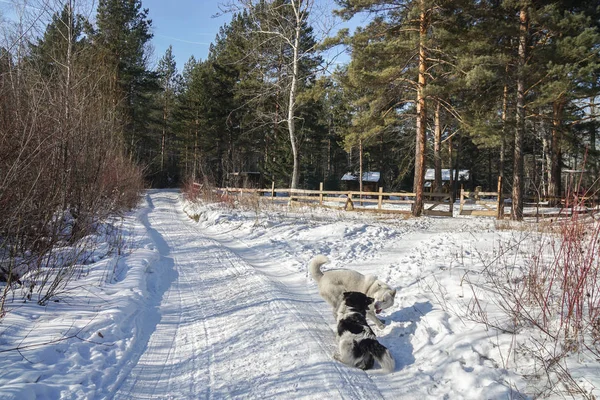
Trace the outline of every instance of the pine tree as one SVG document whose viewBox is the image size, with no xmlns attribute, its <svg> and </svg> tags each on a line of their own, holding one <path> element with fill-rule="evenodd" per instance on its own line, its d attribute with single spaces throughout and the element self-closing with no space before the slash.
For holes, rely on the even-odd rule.
<svg viewBox="0 0 600 400">
<path fill-rule="evenodd" d="M 319 182 L 324 182 L 326 190 L 340 190 L 340 178 L 348 169 L 348 160 L 347 153 L 342 146 L 349 127 L 351 123 L 351 106 L 350 95 L 352 91 L 346 89 L 344 85 L 347 80 L 347 67 L 337 67 L 331 75 L 324 76 L 319 78 L 312 93 L 315 105 L 319 103 L 319 108 L 318 112 L 319 118 L 318 124 L 322 130 L 322 134 L 316 134 L 312 148 L 307 152 L 302 152 L 309 154 L 317 165 L 315 173 L 319 178 Z"/>
<path fill-rule="evenodd" d="M 115 126 L 120 126 L 125 140 L 128 145 L 128 151 L 132 158 L 146 158 L 143 143 L 148 120 L 146 111 L 149 107 L 138 107 L 148 104 L 150 94 L 157 89 L 154 75 L 147 70 L 147 47 L 152 36 L 150 29 L 152 21 L 148 19 L 148 9 L 142 9 L 141 0 L 99 0 L 96 19 L 97 29 L 91 34 L 95 44 L 102 53 L 102 63 L 109 71 L 110 79 L 107 95 L 115 112 L 114 116 Z"/>
<path fill-rule="evenodd" d="M 68 2 L 63 8 L 60 13 L 55 12 L 42 37 L 37 40 L 37 43 L 30 45 L 30 58 L 37 68 L 46 78 L 50 78 L 53 74 L 58 73 L 62 69 L 68 70 L 70 64 L 76 53 L 83 51 L 86 41 L 83 36 L 84 30 L 89 28 L 89 22 L 81 15 L 74 10 L 72 2 Z"/>
<path fill-rule="evenodd" d="M 406 104 L 415 103 L 414 113 L 415 129 L 415 146 L 413 190 L 416 194 L 413 215 L 420 216 L 423 210 L 423 192 L 425 171 L 428 80 L 433 56 L 430 52 L 432 48 L 432 32 L 437 16 L 436 9 L 440 6 L 427 0 L 401 1 L 371 0 L 337 0 L 342 9 L 338 12 L 347 19 L 361 12 L 368 12 L 377 15 L 365 29 L 356 32 L 352 39 L 352 57 L 350 73 L 359 86 L 367 86 L 371 88 L 372 100 L 363 99 L 359 101 L 372 103 L 373 112 L 388 117 L 394 115 L 399 118 L 408 111 Z"/>
<path fill-rule="evenodd" d="M 182 90 L 178 98 L 179 135 L 187 165 L 187 177 L 215 185 L 225 185 L 228 173 L 241 168 L 244 161 L 244 153 L 238 148 L 240 127 L 237 121 L 234 93 L 232 87 L 235 82 L 234 75 L 210 56 L 208 60 L 200 62 L 191 59 L 184 68 Z"/>
<path fill-rule="evenodd" d="M 597 46 L 600 41 L 600 33 L 598 29 L 598 12 L 585 3 L 571 2 L 551 3 L 536 11 L 536 24 L 544 27 L 542 36 L 536 38 L 538 44 L 532 62 L 542 66 L 543 74 L 534 87 L 536 98 L 531 104 L 535 107 L 547 110 L 547 118 L 550 126 L 548 161 L 548 194 L 556 199 L 561 193 L 561 172 L 564 141 L 563 136 L 570 131 L 565 122 L 570 118 L 568 112 L 572 104 L 588 97 L 597 79 L 600 66 L 600 57 L 597 51 Z"/>
<path fill-rule="evenodd" d="M 174 111 L 176 90 L 178 77 L 175 59 L 172 52 L 172 46 L 169 46 L 166 51 L 163 57 L 159 60 L 157 68 L 157 73 L 161 89 L 160 95 L 161 99 L 162 115 L 162 121 L 160 153 L 160 172 L 162 176 L 162 180 L 163 184 L 168 184 L 169 177 L 165 176 L 167 172 L 165 164 L 165 159 L 168 155 L 168 143 L 173 136 L 172 117 Z"/>
<path fill-rule="evenodd" d="M 196 103 L 191 89 L 194 71 L 198 64 L 193 54 L 185 64 L 182 72 L 181 89 L 177 96 L 177 106 L 175 112 L 176 127 L 175 128 L 177 139 L 180 146 L 180 152 L 182 155 L 179 162 L 180 175 L 186 179 L 190 179 L 195 183 L 198 179 L 198 175 L 200 159 L 198 152 L 198 139 L 199 131 L 198 127 L 199 121 L 198 111 L 195 106 Z"/>
</svg>

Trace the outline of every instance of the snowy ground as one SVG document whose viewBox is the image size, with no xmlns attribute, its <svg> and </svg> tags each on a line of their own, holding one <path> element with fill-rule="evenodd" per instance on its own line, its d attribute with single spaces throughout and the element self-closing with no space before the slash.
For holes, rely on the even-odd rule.
<svg viewBox="0 0 600 400">
<path fill-rule="evenodd" d="M 541 389 L 543 377 L 526 374 L 533 362 L 513 349 L 519 337 L 491 329 L 470 320 L 467 306 L 473 294 L 467 279 L 497 255 L 498 244 L 515 240 L 516 231 L 496 230 L 493 219 L 468 217 L 407 219 L 316 209 L 278 209 L 247 211 L 184 203 L 177 191 L 149 191 L 139 209 L 124 220 L 121 255 L 108 254 L 86 267 L 86 274 L 58 299 L 43 307 L 20 298 L 18 289 L 5 306 L 9 312 L 0 322 L 0 399 L 213 399 L 230 398 L 333 399 L 490 399 L 533 398 Z M 396 360 L 396 370 L 390 374 L 352 369 L 333 360 L 335 323 L 330 307 L 319 297 L 316 285 L 307 273 L 307 262 L 317 254 L 326 254 L 332 261 L 323 269 L 344 267 L 376 275 L 398 289 L 395 306 L 383 312 L 386 328 L 376 331 L 381 343 L 388 347 Z M 580 356 L 569 363 L 570 371 L 580 386 L 595 396 L 600 395 L 599 361 Z M 562 398 L 570 394 L 557 389 L 549 397 Z"/>
</svg>

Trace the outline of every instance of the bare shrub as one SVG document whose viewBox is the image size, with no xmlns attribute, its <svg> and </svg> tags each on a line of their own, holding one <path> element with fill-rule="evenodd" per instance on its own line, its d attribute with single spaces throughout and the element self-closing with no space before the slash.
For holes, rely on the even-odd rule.
<svg viewBox="0 0 600 400">
<path fill-rule="evenodd" d="M 188 180 L 183 186 L 182 191 L 185 199 L 192 202 L 202 201 L 208 203 L 219 203 L 229 208 L 236 208 L 239 203 L 239 196 L 233 193 L 226 192 L 222 192 L 218 190 L 205 179 L 205 183 L 200 184 L 193 180 Z"/>
<path fill-rule="evenodd" d="M 50 58 L 56 62 L 46 63 L 43 58 L 17 56 L 0 50 L 0 210 L 0 281 L 7 281 L 0 295 L 0 314 L 12 288 L 19 285 L 21 276 L 27 275 L 38 296 L 37 301 L 43 304 L 61 291 L 69 281 L 77 276 L 81 257 L 89 252 L 94 243 L 84 239 L 95 231 L 101 221 L 136 205 L 144 185 L 141 171 L 125 154 L 116 105 L 107 99 L 106 89 L 110 87 L 110 77 L 93 46 L 72 36 L 59 35 L 64 42 L 54 48 Z M 25 49 L 30 38 L 21 36 L 18 48 Z M 68 26 L 69 21 L 64 21 L 59 27 Z"/>
<path fill-rule="evenodd" d="M 516 268 L 508 263 L 500 263 L 489 267 L 487 277 L 499 299 L 498 303 L 505 312 L 512 317 L 517 325 L 522 324 L 534 326 L 559 343 L 568 351 L 590 350 L 600 354 L 598 343 L 594 339 L 594 333 L 600 317 L 600 266 L 599 262 L 600 224 L 589 217 L 584 219 L 575 214 L 571 219 L 558 223 L 559 234 L 541 234 L 533 244 L 522 268 Z"/>
<path fill-rule="evenodd" d="M 188 179 L 183 185 L 182 190 L 183 195 L 186 200 L 193 202 L 203 197 L 203 189 L 204 185 L 196 182 L 192 179 Z"/>
<path fill-rule="evenodd" d="M 471 291 L 465 297 L 464 308 L 458 311 L 461 317 L 474 321 L 501 332 L 513 334 L 515 344 L 508 350 L 515 359 L 520 356 L 534 361 L 532 366 L 518 366 L 536 381 L 532 389 L 536 396 L 545 396 L 557 392 L 589 398 L 595 398 L 572 377 L 568 367 L 569 356 L 575 354 L 586 354 L 598 359 L 600 355 L 599 327 L 600 320 L 600 223 L 590 216 L 573 213 L 570 217 L 548 223 L 533 229 L 516 230 L 511 241 L 497 244 L 493 258 L 480 254 L 478 259 L 483 268 L 475 270 L 465 266 L 466 271 L 461 281 Z M 512 358 L 510 353 L 504 359 Z M 492 314 L 490 310 L 500 310 Z"/>
</svg>

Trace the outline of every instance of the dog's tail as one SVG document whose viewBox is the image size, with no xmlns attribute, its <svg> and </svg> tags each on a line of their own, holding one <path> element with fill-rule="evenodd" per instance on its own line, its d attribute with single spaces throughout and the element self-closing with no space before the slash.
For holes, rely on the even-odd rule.
<svg viewBox="0 0 600 400">
<path fill-rule="evenodd" d="M 322 265 L 329 262 L 329 260 L 326 256 L 322 255 L 318 255 L 312 259 L 309 264 L 309 270 L 312 277 L 318 283 L 323 275 L 323 274 L 321 270 L 321 265 Z"/>
<path fill-rule="evenodd" d="M 389 373 L 394 371 L 395 367 L 395 361 L 387 348 L 379 343 L 376 339 L 371 339 L 365 338 L 359 342 L 359 346 L 361 347 L 363 351 L 371 354 L 378 362 L 381 367 L 384 371 Z"/>
</svg>

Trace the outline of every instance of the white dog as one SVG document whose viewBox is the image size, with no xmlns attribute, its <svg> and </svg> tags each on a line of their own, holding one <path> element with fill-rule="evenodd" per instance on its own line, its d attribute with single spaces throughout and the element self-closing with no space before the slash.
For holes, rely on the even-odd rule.
<svg viewBox="0 0 600 400">
<path fill-rule="evenodd" d="M 367 313 L 367 318 L 374 322 L 380 330 L 386 325 L 375 314 L 392 306 L 397 291 L 382 281 L 378 280 L 376 276 L 368 275 L 364 275 L 356 271 L 345 269 L 330 270 L 322 272 L 320 266 L 330 261 L 325 255 L 318 255 L 311 260 L 309 265 L 309 269 L 313 279 L 317 282 L 319 290 L 319 294 L 332 306 L 335 314 L 340 302 L 343 297 L 343 293 L 351 291 L 360 292 L 375 299 L 377 306 L 371 306 Z"/>
<path fill-rule="evenodd" d="M 360 292 L 344 292 L 337 310 L 337 333 L 336 335 L 338 347 L 334 357 L 337 360 L 345 364 L 365 370 L 373 368 L 375 359 L 384 371 L 391 372 L 395 369 L 395 362 L 389 350 L 378 342 L 376 336 L 367 323 L 366 318 L 366 314 L 373 305 L 374 299 Z M 374 306 L 378 307 L 376 301 Z"/>
</svg>

